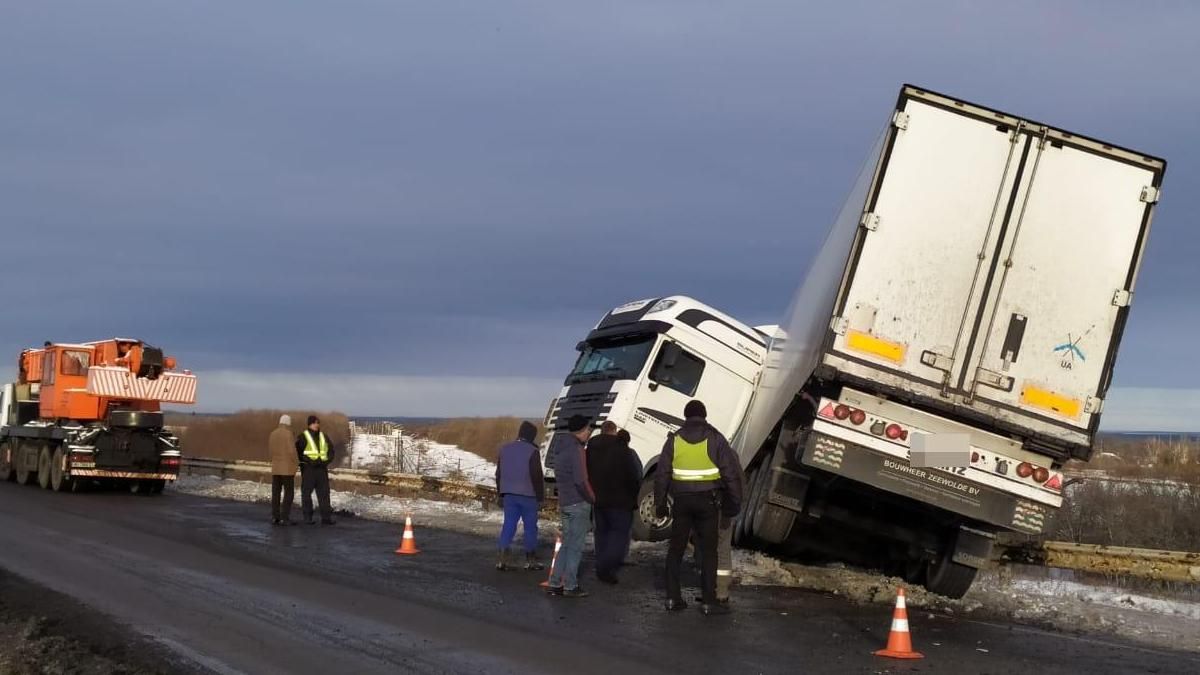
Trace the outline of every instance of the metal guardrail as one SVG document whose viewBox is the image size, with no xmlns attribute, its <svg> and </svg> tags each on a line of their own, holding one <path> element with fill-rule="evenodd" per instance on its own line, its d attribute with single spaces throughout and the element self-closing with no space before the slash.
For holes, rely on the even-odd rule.
<svg viewBox="0 0 1200 675">
<path fill-rule="evenodd" d="M 1155 580 L 1200 583 L 1200 553 L 1158 550 L 1049 541 L 999 544 L 999 564 L 1024 564 L 1096 573 L 1121 575 Z M 391 493 L 418 495 L 436 494 L 448 498 L 478 501 L 486 505 L 496 503 L 496 488 L 468 482 L 411 474 L 335 468 L 330 471 L 331 481 L 342 488 L 367 487 L 373 489 L 384 489 Z M 261 478 L 272 474 L 269 462 L 196 458 L 184 458 L 183 469 L 186 473 L 213 475 L 229 478 Z M 543 506 L 553 508 L 553 499 Z"/>
<path fill-rule="evenodd" d="M 1111 574 L 1136 577 L 1155 580 L 1200 583 L 1200 553 L 1045 541 L 1006 546 L 1001 553 L 1000 562 L 1028 564 L 1103 574 Z"/>
</svg>

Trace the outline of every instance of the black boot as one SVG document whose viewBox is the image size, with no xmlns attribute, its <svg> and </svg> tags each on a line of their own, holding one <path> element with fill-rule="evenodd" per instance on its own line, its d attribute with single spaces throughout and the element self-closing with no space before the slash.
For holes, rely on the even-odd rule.
<svg viewBox="0 0 1200 675">
<path fill-rule="evenodd" d="M 499 571 L 506 571 L 509 569 L 508 562 L 508 551 L 503 549 L 498 552 L 498 556 L 495 569 Z"/>
<path fill-rule="evenodd" d="M 537 558 L 536 553 L 526 553 L 526 560 L 523 568 L 528 571 L 540 571 L 545 569 L 545 567 Z"/>
</svg>

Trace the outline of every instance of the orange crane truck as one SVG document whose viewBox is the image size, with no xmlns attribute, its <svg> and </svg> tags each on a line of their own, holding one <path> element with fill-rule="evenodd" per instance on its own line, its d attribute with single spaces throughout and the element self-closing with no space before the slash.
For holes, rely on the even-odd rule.
<svg viewBox="0 0 1200 675">
<path fill-rule="evenodd" d="M 44 490 L 75 491 L 94 485 L 125 487 L 138 494 L 160 494 L 167 482 L 177 479 L 181 460 L 179 439 L 165 428 L 161 404 L 194 404 L 197 378 L 189 371 L 175 372 L 175 361 L 160 349 L 135 339 L 114 339 L 78 344 L 46 342 L 42 348 L 23 350 L 19 356 L 17 381 L 4 385 L 0 397 L 0 481 L 16 480 L 20 484 L 38 483 Z"/>
</svg>

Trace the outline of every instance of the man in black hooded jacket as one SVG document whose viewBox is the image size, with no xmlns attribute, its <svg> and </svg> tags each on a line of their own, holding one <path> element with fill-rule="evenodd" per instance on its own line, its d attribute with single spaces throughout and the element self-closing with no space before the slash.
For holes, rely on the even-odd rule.
<svg viewBox="0 0 1200 675">
<path fill-rule="evenodd" d="M 740 462 L 724 436 L 706 422 L 707 410 L 702 402 L 693 399 L 684 409 L 685 423 L 677 432 L 668 436 L 655 473 L 655 504 L 658 517 L 673 516 L 670 542 L 666 564 L 667 610 L 674 611 L 686 608 L 680 590 L 680 566 L 690 536 L 694 531 L 698 543 L 702 570 L 702 610 L 706 615 L 728 613 L 728 606 L 717 602 L 716 590 L 718 519 L 722 514 L 728 517 L 736 516 L 742 504 L 742 486 Z M 672 497 L 673 505 L 668 508 L 667 495 Z"/>
</svg>

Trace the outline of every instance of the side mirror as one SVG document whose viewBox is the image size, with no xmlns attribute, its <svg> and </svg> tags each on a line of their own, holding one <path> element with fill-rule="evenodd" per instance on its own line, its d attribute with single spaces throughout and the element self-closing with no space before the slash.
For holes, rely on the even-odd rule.
<svg viewBox="0 0 1200 675">
<path fill-rule="evenodd" d="M 666 342 L 662 349 L 662 357 L 660 363 L 662 368 L 668 370 L 674 368 L 682 350 L 676 343 Z"/>
</svg>

